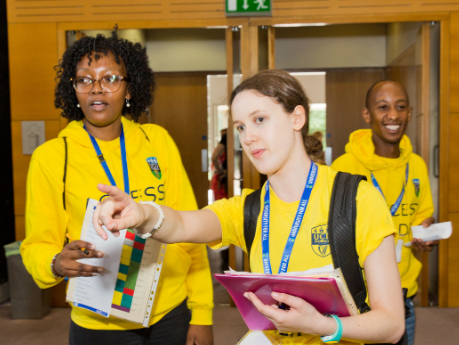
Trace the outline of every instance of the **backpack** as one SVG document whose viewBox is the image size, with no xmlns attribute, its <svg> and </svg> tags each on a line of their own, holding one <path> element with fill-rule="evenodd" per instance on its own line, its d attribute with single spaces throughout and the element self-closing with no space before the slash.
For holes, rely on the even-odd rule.
<svg viewBox="0 0 459 345">
<path fill-rule="evenodd" d="M 328 224 L 328 232 L 329 242 L 334 268 L 341 268 L 344 277 L 353 298 L 361 314 L 370 311 L 370 307 L 366 302 L 367 292 L 363 277 L 362 269 L 358 261 L 358 255 L 356 250 L 355 241 L 356 207 L 356 199 L 357 191 L 360 181 L 367 180 L 365 176 L 351 174 L 343 172 L 338 172 L 335 178 L 332 193 L 330 204 Z M 251 249 L 255 235 L 257 222 L 260 211 L 260 204 L 261 188 L 246 197 L 244 205 L 244 236 L 248 255 L 250 256 Z M 407 345 L 407 335 L 405 330 L 404 336 L 398 341 L 397 345 Z M 405 318 L 410 317 L 409 309 L 405 308 Z M 407 289 L 404 289 L 404 297 L 406 298 Z"/>
</svg>

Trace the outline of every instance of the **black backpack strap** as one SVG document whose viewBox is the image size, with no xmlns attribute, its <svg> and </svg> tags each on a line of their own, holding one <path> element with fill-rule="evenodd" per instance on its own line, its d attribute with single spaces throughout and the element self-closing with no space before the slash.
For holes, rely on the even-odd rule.
<svg viewBox="0 0 459 345">
<path fill-rule="evenodd" d="M 244 204 L 244 236 L 248 255 L 250 259 L 251 246 L 252 246 L 256 231 L 257 222 L 260 211 L 260 204 L 261 188 L 246 196 Z"/>
<path fill-rule="evenodd" d="M 328 227 L 329 244 L 335 269 L 341 268 L 344 278 L 358 308 L 361 314 L 370 310 L 366 302 L 367 292 L 363 277 L 362 270 L 359 264 L 355 238 L 356 210 L 356 199 L 357 191 L 360 181 L 366 180 L 366 176 L 356 175 L 352 175 L 348 173 L 338 172 L 335 179 L 330 204 Z"/>
<path fill-rule="evenodd" d="M 67 172 L 68 158 L 68 152 L 67 137 L 63 137 L 65 148 L 65 159 L 64 166 L 63 185 L 63 206 L 65 211 L 66 209 L 66 204 L 65 193 L 66 187 L 65 189 L 66 183 Z"/>
</svg>

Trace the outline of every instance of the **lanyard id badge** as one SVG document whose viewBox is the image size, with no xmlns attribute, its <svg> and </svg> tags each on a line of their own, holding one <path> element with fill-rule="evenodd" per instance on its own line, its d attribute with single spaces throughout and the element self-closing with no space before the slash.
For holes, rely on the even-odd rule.
<svg viewBox="0 0 459 345">
<path fill-rule="evenodd" d="M 394 216 L 398 209 L 402 201 L 405 191 L 405 186 L 406 186 L 408 182 L 409 169 L 409 165 L 407 162 L 406 171 L 406 178 L 400 194 L 395 203 L 391 206 L 390 211 L 391 215 Z M 396 259 L 397 263 L 401 262 L 402 251 L 404 240 L 405 239 L 398 239 L 396 247 Z M 381 189 L 376 179 L 373 174 L 374 173 L 371 173 L 371 177 L 373 184 L 383 196 L 385 198 L 384 194 Z"/>
<path fill-rule="evenodd" d="M 125 144 L 125 139 L 123 126 L 121 124 L 120 144 L 121 156 L 123 172 L 124 186 L 124 190 L 129 196 L 130 192 L 129 179 L 127 163 L 127 158 Z M 87 132 L 101 164 L 112 186 L 116 186 L 116 183 L 105 160 L 98 144 L 96 140 L 87 130 L 85 126 L 83 126 Z"/>
<path fill-rule="evenodd" d="M 285 246 L 280 265 L 278 274 L 286 273 L 288 268 L 289 262 L 295 241 L 309 202 L 311 193 L 317 177 L 318 167 L 315 163 L 311 162 L 311 166 L 306 183 L 297 211 L 290 233 L 289 237 Z M 270 210 L 270 200 L 269 181 L 267 181 L 265 188 L 264 206 L 262 216 L 262 246 L 263 254 L 262 254 L 264 273 L 267 274 L 272 274 L 269 252 Z"/>
<path fill-rule="evenodd" d="M 394 216 L 398 209 L 402 201 L 405 191 L 405 186 L 406 186 L 408 182 L 409 168 L 409 164 L 407 164 L 406 167 L 406 178 L 400 194 L 395 203 L 391 206 L 390 211 L 392 216 Z M 375 187 L 383 196 L 385 198 L 384 194 L 381 189 L 373 173 L 371 173 L 371 176 L 372 182 Z"/>
</svg>

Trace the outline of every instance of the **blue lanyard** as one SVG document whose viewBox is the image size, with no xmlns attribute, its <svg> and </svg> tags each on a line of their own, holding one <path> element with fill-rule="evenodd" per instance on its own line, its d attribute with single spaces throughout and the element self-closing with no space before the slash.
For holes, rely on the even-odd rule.
<svg viewBox="0 0 459 345">
<path fill-rule="evenodd" d="M 405 190 L 405 186 L 408 182 L 409 167 L 409 163 L 406 166 L 406 180 L 404 186 L 403 184 L 402 190 L 398 198 L 395 203 L 394 203 L 390 209 L 391 215 L 394 216 L 398 209 L 402 201 L 404 194 Z M 383 196 L 385 198 L 384 194 L 381 189 L 376 179 L 373 174 L 374 173 L 371 173 L 371 177 L 373 184 Z"/>
<path fill-rule="evenodd" d="M 120 146 L 123 172 L 124 184 L 124 191 L 128 194 L 130 194 L 129 177 L 128 173 L 127 160 L 125 145 L 125 139 L 123 127 L 121 124 Z M 98 144 L 96 140 L 87 130 L 85 126 L 83 127 L 87 132 L 90 138 L 97 155 L 102 166 L 112 186 L 116 186 L 116 183 L 113 177 L 105 160 Z"/>
<path fill-rule="evenodd" d="M 311 166 L 306 183 L 292 227 L 291 231 L 284 250 L 278 274 L 286 273 L 288 266 L 294 243 L 307 208 L 312 189 L 316 180 L 318 168 L 315 163 L 311 162 Z M 262 233 L 263 265 L 265 274 L 272 274 L 269 253 L 269 238 L 270 216 L 270 202 L 269 181 L 266 182 L 265 189 L 264 207 L 262 215 Z"/>
</svg>

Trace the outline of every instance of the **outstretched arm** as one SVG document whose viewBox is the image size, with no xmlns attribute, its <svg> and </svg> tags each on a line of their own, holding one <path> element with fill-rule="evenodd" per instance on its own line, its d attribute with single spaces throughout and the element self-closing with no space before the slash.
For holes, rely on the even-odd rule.
<svg viewBox="0 0 459 345">
<path fill-rule="evenodd" d="M 120 230 L 128 228 L 136 228 L 139 233 L 146 233 L 153 229 L 159 218 L 159 213 L 153 206 L 146 204 L 139 204 L 118 188 L 114 186 L 99 184 L 98 188 L 100 191 L 109 195 L 98 205 L 94 213 L 93 222 L 95 228 L 97 232 L 104 240 L 108 238 L 102 226 L 103 225 L 117 236 Z M 187 211 L 176 211 L 169 207 L 165 206 L 161 206 L 165 216 L 161 228 L 153 233 L 152 238 L 164 243 L 178 243 L 182 242 L 197 243 L 206 243 L 215 241 L 221 239 L 222 235 L 221 225 L 217 216 L 214 212 L 209 210 Z"/>
</svg>

